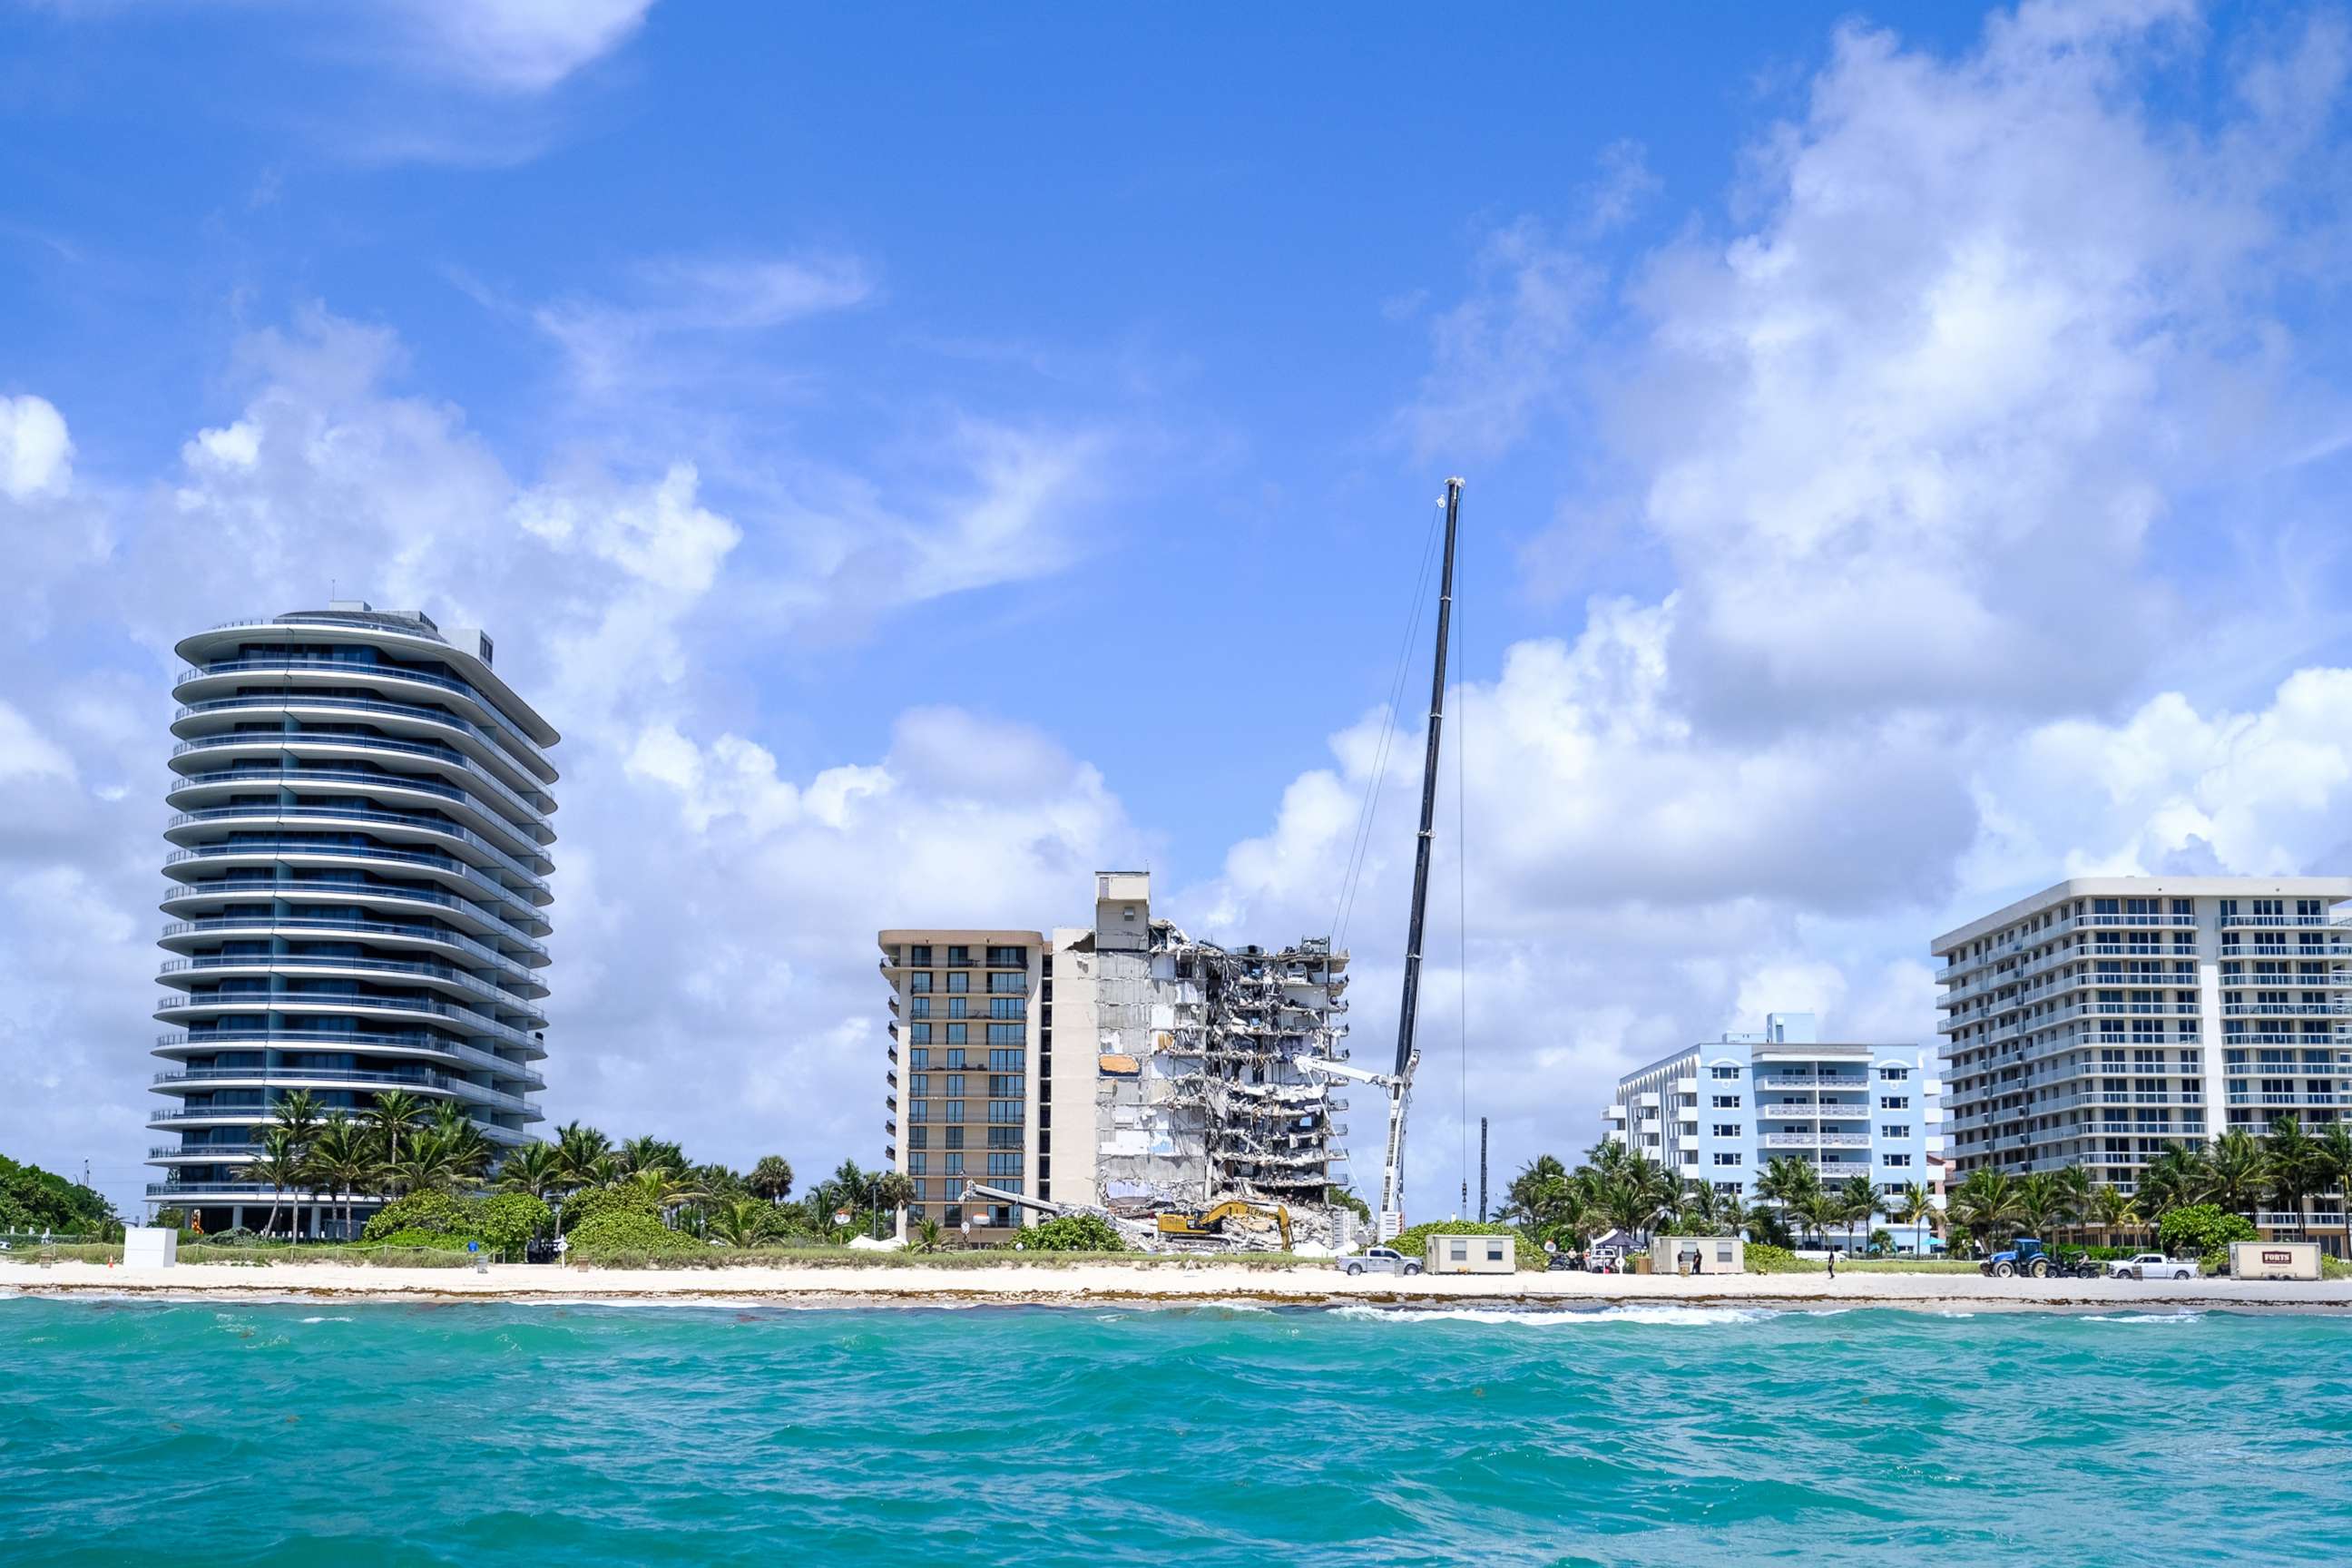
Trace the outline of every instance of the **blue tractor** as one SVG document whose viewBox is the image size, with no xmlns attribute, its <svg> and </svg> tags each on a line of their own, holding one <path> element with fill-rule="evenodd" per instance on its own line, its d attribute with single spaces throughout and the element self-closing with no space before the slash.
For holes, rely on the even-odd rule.
<svg viewBox="0 0 2352 1568">
<path fill-rule="evenodd" d="M 2022 1275 L 2038 1279 L 2046 1278 L 2053 1272 L 2053 1264 L 2039 1238 L 2020 1237 L 2013 1239 L 2009 1248 L 1993 1254 L 1979 1265 L 1980 1274 L 2004 1279 Z"/>
</svg>

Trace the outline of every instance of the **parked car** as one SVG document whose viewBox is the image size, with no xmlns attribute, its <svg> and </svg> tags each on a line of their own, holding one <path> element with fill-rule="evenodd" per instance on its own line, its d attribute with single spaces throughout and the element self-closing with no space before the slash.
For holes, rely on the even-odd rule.
<svg viewBox="0 0 2352 1568">
<path fill-rule="evenodd" d="M 2196 1260 L 2173 1260 L 2158 1252 L 2144 1252 L 2128 1259 L 2110 1261 L 2107 1265 L 2107 1277 L 2111 1279 L 2128 1278 L 2137 1280 L 2151 1279 L 2193 1279 L 2200 1277 L 2201 1270 Z"/>
<path fill-rule="evenodd" d="M 1353 1277 L 1372 1273 L 1389 1273 L 1405 1275 L 1420 1275 L 1424 1266 L 1418 1260 L 1407 1258 L 1391 1247 L 1375 1247 L 1360 1255 L 1339 1258 L 1339 1265 L 1346 1275 Z"/>
</svg>

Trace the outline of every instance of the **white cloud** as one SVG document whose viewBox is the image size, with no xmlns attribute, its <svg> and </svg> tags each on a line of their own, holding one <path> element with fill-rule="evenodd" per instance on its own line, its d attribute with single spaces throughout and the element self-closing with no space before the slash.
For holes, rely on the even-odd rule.
<svg viewBox="0 0 2352 1568">
<path fill-rule="evenodd" d="M 37 395 L 0 396 L 0 495 L 19 502 L 65 493 L 71 482 L 72 445 L 65 420 L 53 405 Z"/>
<path fill-rule="evenodd" d="M 5 701 L 0 701 L 0 784 L 45 777 L 70 781 L 76 777 L 76 767 L 68 753 L 38 731 L 24 714 Z"/>
<path fill-rule="evenodd" d="M 617 48 L 639 29 L 654 0 L 398 0 L 426 62 L 498 91 L 525 94 L 543 93 L 585 66 Z"/>
</svg>

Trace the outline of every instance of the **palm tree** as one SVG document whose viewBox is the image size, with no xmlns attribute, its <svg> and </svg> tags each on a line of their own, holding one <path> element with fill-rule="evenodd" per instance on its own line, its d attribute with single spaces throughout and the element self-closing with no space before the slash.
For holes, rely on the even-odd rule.
<svg viewBox="0 0 2352 1568">
<path fill-rule="evenodd" d="M 1757 1184 L 1757 1195 L 1760 1201 L 1771 1203 L 1780 1213 L 1784 1226 L 1790 1213 L 1801 1213 L 1808 1203 L 1821 1189 L 1817 1169 L 1809 1162 L 1787 1155 L 1770 1159 Z"/>
<path fill-rule="evenodd" d="M 1839 1192 L 1843 1222 L 1849 1226 L 1849 1242 L 1852 1238 L 1852 1227 L 1860 1226 L 1865 1239 L 1861 1251 L 1866 1255 L 1868 1234 L 1879 1207 L 1879 1195 L 1865 1176 L 1855 1175 L 1848 1178 Z"/>
<path fill-rule="evenodd" d="M 598 1162 L 609 1159 L 610 1139 L 603 1132 L 576 1121 L 558 1127 L 555 1146 L 562 1178 L 567 1188 L 605 1184 L 605 1178 L 598 1173 Z"/>
<path fill-rule="evenodd" d="M 382 1140 L 386 1164 L 397 1167 L 402 1160 L 402 1136 L 428 1113 L 425 1099 L 403 1089 L 387 1089 L 375 1093 L 365 1115 L 366 1125 Z"/>
<path fill-rule="evenodd" d="M 2159 1152 L 2138 1174 L 2135 1204 L 2147 1226 L 2153 1228 L 2168 1212 L 2202 1201 L 2210 1184 L 2207 1157 L 2200 1145 L 2172 1144 Z"/>
<path fill-rule="evenodd" d="M 264 1131 L 259 1141 L 260 1153 L 248 1166 L 248 1173 L 257 1181 L 268 1183 L 272 1189 L 273 1202 L 264 1226 L 264 1236 L 273 1232 L 281 1196 L 289 1188 L 299 1189 L 304 1177 L 304 1151 L 283 1127 L 272 1127 Z"/>
<path fill-rule="evenodd" d="M 306 1147 L 317 1134 L 322 1121 L 322 1110 L 314 1094 L 307 1090 L 293 1090 L 284 1094 L 270 1107 L 274 1124 L 290 1134 L 298 1145 Z"/>
<path fill-rule="evenodd" d="M 790 1195 L 793 1183 L 793 1173 L 789 1162 L 781 1156 L 770 1154 L 761 1157 L 751 1173 L 747 1184 L 754 1194 L 772 1205 L 780 1204 Z"/>
<path fill-rule="evenodd" d="M 1932 1197 L 1925 1184 L 1914 1182 L 1906 1184 L 1895 1198 L 1888 1210 L 1889 1217 L 1899 1223 L 1912 1225 L 1915 1230 L 1915 1255 L 1924 1256 L 1924 1238 L 1927 1220 L 1936 1212 Z"/>
<path fill-rule="evenodd" d="M 1972 1173 L 1949 1194 L 1948 1211 L 1954 1225 L 1964 1226 L 1989 1245 L 2006 1235 L 2022 1215 L 2017 1184 L 2004 1173 L 1981 1168 Z"/>
<path fill-rule="evenodd" d="M 458 1186 L 467 1173 L 458 1140 L 436 1128 L 412 1132 L 406 1160 L 385 1165 L 384 1169 L 396 1191 L 449 1191 Z"/>
<path fill-rule="evenodd" d="M 688 1170 L 688 1163 L 678 1143 L 645 1135 L 626 1140 L 618 1149 L 616 1156 L 624 1174 L 632 1175 L 649 1171 L 662 1170 L 682 1174 Z"/>
<path fill-rule="evenodd" d="M 1798 1214 L 1819 1237 L 1824 1248 L 1828 1248 L 1830 1229 L 1844 1222 L 1848 1211 L 1844 1198 L 1835 1191 L 1817 1186 L 1797 1206 Z"/>
<path fill-rule="evenodd" d="M 2299 1234 L 2308 1231 L 2309 1222 L 2306 1201 L 2313 1191 L 2326 1184 L 2319 1143 L 2303 1130 L 2296 1115 L 2289 1113 L 2275 1117 L 2263 1141 L 2263 1153 L 2273 1199 L 2283 1210 L 2295 1210 L 2300 1225 Z"/>
<path fill-rule="evenodd" d="M 352 1228 L 352 1199 L 358 1193 L 373 1189 L 381 1169 L 369 1137 L 341 1111 L 332 1113 L 320 1130 L 310 1150 L 310 1163 L 314 1181 L 331 1196 L 341 1193 L 344 1239 L 351 1239 Z"/>
<path fill-rule="evenodd" d="M 751 1247 L 762 1238 L 772 1217 L 772 1205 L 752 1199 L 735 1199 L 721 1206 L 713 1218 L 710 1228 L 721 1239 L 733 1247 Z"/>
<path fill-rule="evenodd" d="M 2352 1129 L 2340 1120 L 2325 1125 L 2315 1138 L 2314 1183 L 2315 1191 L 2323 1191 L 2332 1185 L 2336 1193 L 2336 1211 L 2340 1215 L 2352 1211 Z"/>
<path fill-rule="evenodd" d="M 2046 1240 L 2053 1237 L 2052 1223 L 2063 1211 L 2064 1196 L 2057 1173 L 2050 1171 L 2034 1171 L 2018 1179 L 2015 1184 L 2018 1216 L 2036 1237 Z"/>
<path fill-rule="evenodd" d="M 2057 1173 L 2062 1199 L 2061 1215 L 2078 1225 L 2087 1216 L 2092 1205 L 2095 1184 L 2087 1167 L 2076 1162 L 2063 1168 Z"/>
<path fill-rule="evenodd" d="M 2122 1226 L 2138 1223 L 2132 1199 L 2113 1185 L 2100 1185 L 2093 1191 L 2086 1212 L 2098 1226 L 2103 1246 L 2111 1244 L 2114 1231 Z"/>
<path fill-rule="evenodd" d="M 898 1213 L 915 1200 L 916 1189 L 912 1179 L 905 1173 L 893 1170 L 879 1174 L 872 1184 L 870 1196 L 877 1208 L 892 1211 L 894 1230 Z"/>
<path fill-rule="evenodd" d="M 2244 1127 L 2231 1127 L 2217 1140 L 2207 1155 L 2205 1187 L 2201 1196 L 2236 1213 L 2251 1215 L 2269 1178 L 2263 1148 Z"/>
<path fill-rule="evenodd" d="M 940 1222 L 934 1218 L 926 1217 L 919 1221 L 915 1228 L 915 1250 L 924 1253 L 934 1253 L 940 1249 L 944 1234 Z"/>
<path fill-rule="evenodd" d="M 498 1184 L 504 1190 L 525 1193 L 543 1200 L 561 1188 L 562 1181 L 558 1152 L 551 1144 L 534 1142 L 511 1152 L 499 1168 Z"/>
</svg>

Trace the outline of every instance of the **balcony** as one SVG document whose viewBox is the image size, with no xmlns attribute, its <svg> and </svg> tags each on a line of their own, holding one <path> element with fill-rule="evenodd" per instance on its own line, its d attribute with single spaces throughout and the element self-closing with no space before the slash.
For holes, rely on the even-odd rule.
<svg viewBox="0 0 2352 1568">
<path fill-rule="evenodd" d="M 2337 1002 L 2280 1002 L 2224 1003 L 2222 1010 L 2225 1016 L 2352 1016 L 2352 1003 Z"/>
<path fill-rule="evenodd" d="M 2347 1226 L 2347 1214 L 2340 1210 L 2315 1210 L 2307 1216 L 2296 1211 L 2256 1211 L 2255 1222 L 2259 1227 L 2270 1229 L 2302 1229 L 2306 1227 L 2317 1229 L 2344 1229 Z"/>
<path fill-rule="evenodd" d="M 282 715 L 290 725 L 307 721 L 294 717 L 299 713 L 326 713 L 330 723 L 339 715 L 357 714 L 394 733 L 421 730 L 428 734 L 452 733 L 476 742 L 484 759 L 512 772 L 517 779 L 541 784 L 554 783 L 557 772 L 536 743 L 506 726 L 487 727 L 445 709 L 392 702 L 322 689 L 244 695 L 200 700 L 178 707 L 172 726 L 176 735 L 189 736 L 262 714 Z"/>
<path fill-rule="evenodd" d="M 449 747 L 363 734 L 320 731 L 235 731 L 178 742 L 171 754 L 173 759 L 213 752 L 240 752 L 265 756 L 292 752 L 314 754 L 355 751 L 368 756 L 388 755 L 423 760 L 441 771 L 445 776 L 460 776 L 484 795 L 511 805 L 524 822 L 534 822 L 557 809 L 553 798 L 538 790 L 517 790 L 463 753 Z"/>
<path fill-rule="evenodd" d="M 535 868 L 462 825 L 419 815 L 331 805 L 291 805 L 272 803 L 212 807 L 177 813 L 166 821 L 166 837 L 173 843 L 184 845 L 217 840 L 215 832 L 189 833 L 187 828 L 226 828 L 237 822 L 274 827 L 357 826 L 385 833 L 404 833 L 448 842 L 479 858 L 478 869 L 501 871 L 520 886 L 513 890 L 540 894 L 533 903 L 551 902 L 552 894 L 539 869 L 552 868 L 546 855 L 533 855 L 544 867 Z"/>
<path fill-rule="evenodd" d="M 1809 1148 L 1813 1147 L 1867 1148 L 1872 1142 L 1869 1133 L 1822 1132 L 1769 1132 L 1759 1135 L 1759 1142 L 1769 1148 Z"/>
<path fill-rule="evenodd" d="M 2226 1094 L 2226 1102 L 2231 1105 L 2328 1106 L 2352 1103 L 2352 1093 L 2319 1092 L 2293 1092 L 2273 1093 L 2263 1091 L 2232 1090 Z"/>
<path fill-rule="evenodd" d="M 163 998 L 154 1013 L 161 1021 L 178 1022 L 200 1015 L 228 1013 L 290 1013 L 336 1015 L 350 1013 L 388 1013 L 446 1020 L 466 1032 L 527 1047 L 539 1044 L 529 1031 L 499 1021 L 467 1007 L 425 998 L 275 990 L 196 993 Z M 462 1052 L 471 1049 L 463 1040 L 438 1041 L 421 1036 L 420 1040 L 435 1048 Z M 499 1059 L 488 1052 L 475 1052 L 489 1063 Z"/>
<path fill-rule="evenodd" d="M 183 697 L 182 688 L 229 680 L 239 684 L 251 676 L 267 674 L 347 679 L 364 684 L 392 683 L 425 688 L 436 693 L 448 693 L 468 701 L 482 717 L 483 727 L 510 738 L 507 743 L 520 753 L 547 761 L 538 743 L 505 723 L 497 704 L 468 683 L 430 672 L 394 665 L 317 658 L 290 657 L 218 660 L 204 666 L 184 666 L 173 679 L 174 697 Z"/>
<path fill-rule="evenodd" d="M 173 867 L 207 863 L 264 865 L 321 860 L 387 865 L 403 869 L 420 869 L 448 886 L 478 889 L 508 912 L 503 917 L 540 936 L 546 935 L 550 923 L 538 911 L 541 904 L 552 900 L 541 882 L 539 900 L 509 888 L 473 866 L 446 856 L 379 846 L 354 846 L 298 839 L 250 839 L 174 849 L 164 858 L 167 876 Z"/>
<path fill-rule="evenodd" d="M 187 912 L 192 907 L 224 906 L 247 900 L 299 899 L 306 902 L 345 901 L 365 905 L 422 906 L 435 910 L 545 963 L 546 948 L 536 937 L 505 920 L 488 905 L 426 889 L 404 887 L 352 878 L 323 877 L 302 879 L 186 879 L 164 890 L 163 900 L 166 911 Z M 543 934 L 547 922 L 535 919 Z"/>
<path fill-rule="evenodd" d="M 2219 923 L 2221 931 L 2283 928 L 2309 930 L 2328 928 L 2335 922 L 2326 915 L 2307 916 L 2300 915 L 2237 914 L 2221 916 Z"/>
<path fill-rule="evenodd" d="M 543 1029 L 548 1021 L 524 1000 L 469 973 L 437 964 L 368 957 L 323 957 L 305 954 L 274 953 L 172 959 L 164 962 L 158 970 L 162 984 L 193 985 L 198 978 L 214 975 L 268 976 L 281 974 L 301 977 L 331 973 L 359 979 L 380 975 L 396 980 L 408 977 L 451 989 L 527 1021 L 507 1026 L 524 1030 Z M 315 997 L 317 993 L 245 992 L 212 994 L 242 997 L 283 994 Z"/>
<path fill-rule="evenodd" d="M 1870 1085 L 1870 1079 L 1860 1076 L 1837 1077 L 1774 1075 L 1757 1077 L 1755 1083 L 1759 1089 L 1791 1090 L 1816 1090 L 1825 1092 L 1852 1092 L 1866 1090 Z"/>
</svg>

